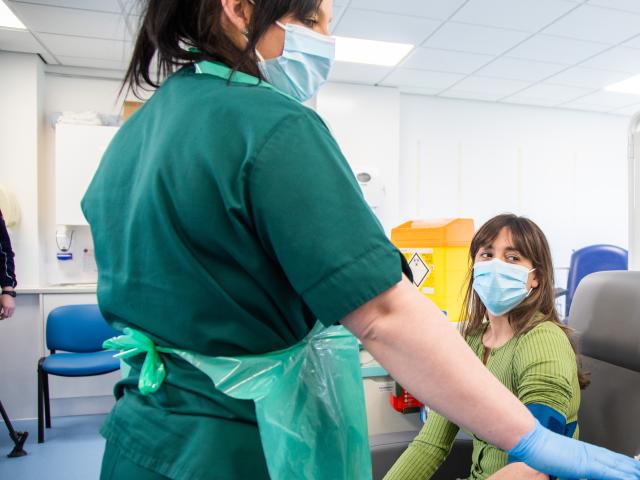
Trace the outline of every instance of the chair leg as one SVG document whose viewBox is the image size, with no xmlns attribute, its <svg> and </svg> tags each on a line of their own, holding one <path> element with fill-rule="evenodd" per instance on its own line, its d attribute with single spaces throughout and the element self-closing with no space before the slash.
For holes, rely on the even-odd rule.
<svg viewBox="0 0 640 480">
<path fill-rule="evenodd" d="M 38 443 L 44 443 L 43 404 L 44 403 L 42 371 L 40 364 L 37 371 L 37 394 L 38 402 L 37 400 L 38 408 Z"/>
<path fill-rule="evenodd" d="M 50 403 L 49 386 L 48 377 L 48 373 L 43 371 L 42 374 L 43 384 L 44 406 L 45 420 L 45 424 L 46 428 L 51 428 Z"/>
</svg>

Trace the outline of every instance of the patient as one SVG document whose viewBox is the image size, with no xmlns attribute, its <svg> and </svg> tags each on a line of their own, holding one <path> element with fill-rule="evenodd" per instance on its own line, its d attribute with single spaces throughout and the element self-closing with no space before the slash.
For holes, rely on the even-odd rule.
<svg viewBox="0 0 640 480">
<path fill-rule="evenodd" d="M 508 214 L 495 217 L 482 226 L 471 241 L 470 258 L 473 263 L 463 309 L 465 320 L 462 324 L 462 332 L 468 344 L 494 375 L 527 406 L 540 423 L 555 432 L 578 438 L 577 416 L 580 402 L 580 389 L 589 385 L 586 376 L 581 373 L 575 350 L 569 339 L 570 329 L 561 324 L 555 309 L 553 271 L 550 251 L 546 238 L 538 226 L 529 219 Z M 422 430 L 387 474 L 385 480 L 424 480 L 430 478 L 447 457 L 460 428 L 432 410 Z M 505 452 L 474 436 L 470 480 L 491 479 L 548 479 L 547 475 L 537 472 L 523 463 L 511 462 Z"/>
</svg>

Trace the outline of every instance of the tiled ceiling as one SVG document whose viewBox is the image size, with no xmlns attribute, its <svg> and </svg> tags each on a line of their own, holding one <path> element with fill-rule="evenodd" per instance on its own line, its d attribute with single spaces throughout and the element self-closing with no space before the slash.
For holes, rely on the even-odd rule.
<svg viewBox="0 0 640 480">
<path fill-rule="evenodd" d="M 336 35 L 414 44 L 416 48 L 397 66 L 392 68 L 366 65 L 337 63 L 332 74 L 332 80 L 359 84 L 397 87 L 403 92 L 446 97 L 575 109 L 628 115 L 640 109 L 640 96 L 606 92 L 603 87 L 640 73 L 640 0 L 335 0 L 333 30 Z M 137 23 L 136 0 L 14 0 L 7 2 L 29 29 L 30 33 L 0 29 L 0 50 L 37 52 L 50 64 L 69 68 L 76 67 L 122 72 L 130 53 Z"/>
</svg>

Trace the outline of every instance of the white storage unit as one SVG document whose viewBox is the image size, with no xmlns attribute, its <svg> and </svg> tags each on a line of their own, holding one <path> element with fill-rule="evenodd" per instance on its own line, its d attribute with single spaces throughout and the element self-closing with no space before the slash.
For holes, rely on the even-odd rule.
<svg viewBox="0 0 640 480">
<path fill-rule="evenodd" d="M 56 128 L 55 143 L 55 151 L 56 225 L 88 225 L 80 207 L 80 201 L 85 193 L 103 155 L 111 140 L 117 131 L 119 127 L 58 124 Z"/>
</svg>

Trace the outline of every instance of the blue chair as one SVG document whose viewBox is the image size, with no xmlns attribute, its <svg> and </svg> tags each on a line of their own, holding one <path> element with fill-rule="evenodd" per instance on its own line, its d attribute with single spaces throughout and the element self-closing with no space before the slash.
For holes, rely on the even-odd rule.
<svg viewBox="0 0 640 480">
<path fill-rule="evenodd" d="M 104 340 L 121 334 L 109 326 L 101 314 L 97 305 L 70 305 L 57 308 L 50 312 L 47 319 L 46 334 L 46 343 L 51 355 L 39 359 L 38 367 L 38 443 L 44 443 L 43 417 L 42 412 L 44 406 L 46 429 L 51 427 L 48 374 L 67 377 L 81 377 L 105 374 L 115 371 L 120 368 L 119 360 L 113 357 L 114 351 L 103 351 L 102 344 Z M 59 350 L 67 353 L 55 353 Z"/>
<path fill-rule="evenodd" d="M 565 311 L 565 320 L 569 315 L 570 309 L 576 289 L 583 278 L 592 273 L 603 271 L 628 270 L 628 252 L 623 248 L 611 245 L 593 245 L 574 251 L 571 258 L 566 291 L 559 295 L 566 294 Z"/>
</svg>

